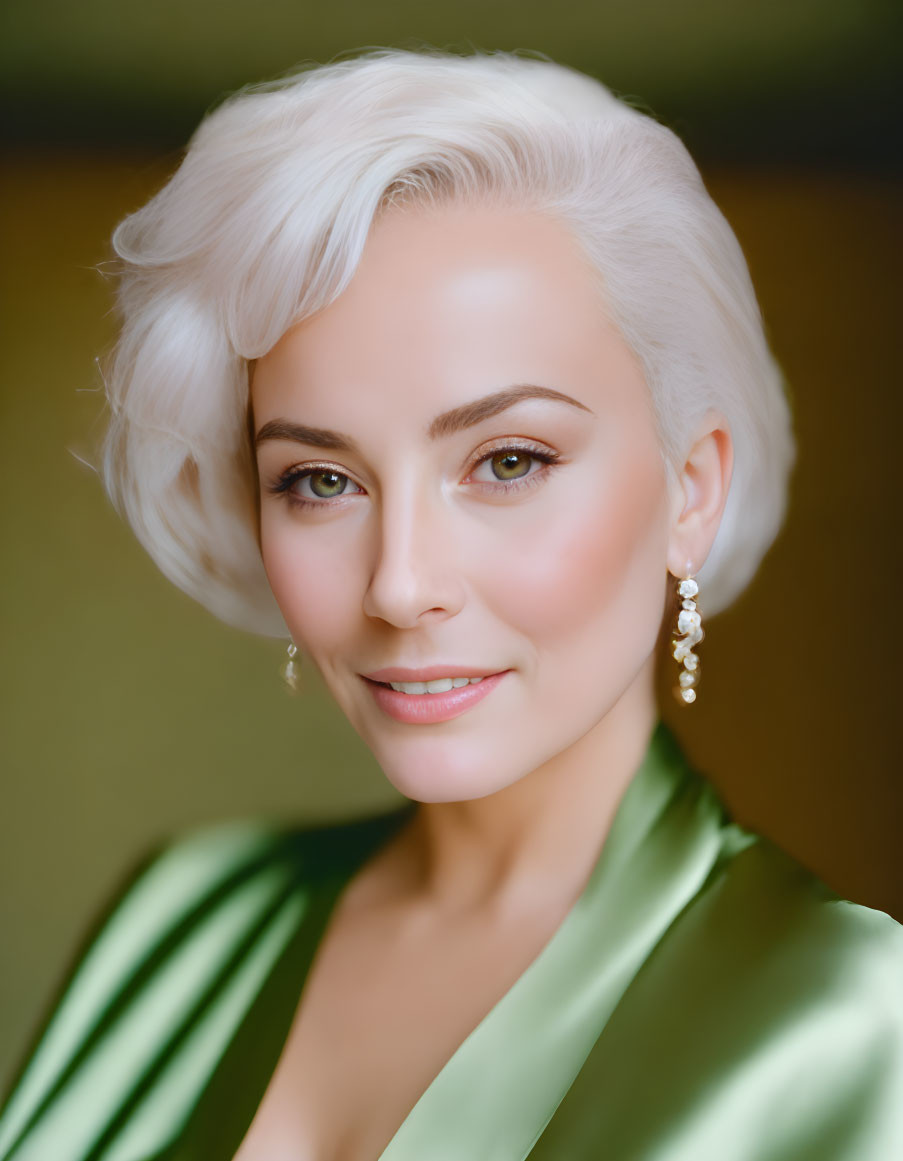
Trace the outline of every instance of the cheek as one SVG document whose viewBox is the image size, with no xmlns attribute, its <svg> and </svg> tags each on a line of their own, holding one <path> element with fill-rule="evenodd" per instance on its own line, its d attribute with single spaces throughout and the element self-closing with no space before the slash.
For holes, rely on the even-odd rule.
<svg viewBox="0 0 903 1161">
<path fill-rule="evenodd" d="M 355 622 L 351 616 L 352 606 L 360 607 L 359 592 L 353 560 L 349 559 L 349 545 L 334 543 L 335 538 L 328 535 L 301 536 L 290 518 L 263 518 L 261 525 L 261 548 L 264 567 L 275 598 L 296 643 L 306 651 L 315 651 L 319 645 L 341 639 Z"/>
<path fill-rule="evenodd" d="M 656 460 L 640 469 L 635 468 L 596 488 L 584 488 L 533 536 L 524 535 L 521 545 L 505 544 L 516 563 L 517 582 L 498 595 L 497 608 L 506 621 L 530 639 L 538 653 L 579 651 L 604 657 L 652 649 L 659 630 L 665 569 L 667 512 L 664 477 Z"/>
</svg>

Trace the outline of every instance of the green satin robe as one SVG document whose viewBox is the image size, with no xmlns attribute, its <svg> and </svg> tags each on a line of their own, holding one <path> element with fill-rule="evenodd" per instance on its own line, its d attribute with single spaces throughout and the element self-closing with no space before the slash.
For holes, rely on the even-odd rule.
<svg viewBox="0 0 903 1161">
<path fill-rule="evenodd" d="M 398 1129 L 379 1161 L 657 1161 L 899 1161 L 903 1156 L 903 929 L 884 913 L 843 901 L 772 844 L 731 822 L 710 786 L 688 767 L 670 734 L 659 724 L 583 892 L 543 951 L 453 1054 Z M 331 908 L 356 869 L 417 809 L 413 803 L 376 819 L 289 831 L 248 823 L 212 827 L 183 838 L 154 859 L 130 886 L 88 946 L 0 1115 L 0 1159 L 13 1161 L 231 1161 L 273 1072 Z"/>
</svg>

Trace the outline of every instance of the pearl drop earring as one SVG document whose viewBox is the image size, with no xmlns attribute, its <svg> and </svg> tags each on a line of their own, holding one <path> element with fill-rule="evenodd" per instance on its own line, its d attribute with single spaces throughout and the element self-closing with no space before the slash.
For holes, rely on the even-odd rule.
<svg viewBox="0 0 903 1161">
<path fill-rule="evenodd" d="M 282 676 L 286 684 L 292 692 L 297 692 L 300 686 L 299 663 L 295 661 L 298 651 L 297 647 L 294 642 L 290 642 L 286 650 L 288 658 L 281 670 Z"/>
<path fill-rule="evenodd" d="M 693 651 L 693 647 L 703 640 L 704 634 L 696 601 L 699 590 L 698 582 L 692 577 L 688 566 L 688 575 L 678 581 L 677 592 L 682 601 L 677 621 L 676 635 L 672 643 L 673 657 L 682 667 L 674 693 L 677 700 L 683 704 L 692 704 L 696 699 L 696 687 L 699 683 L 700 673 L 699 657 Z"/>
</svg>

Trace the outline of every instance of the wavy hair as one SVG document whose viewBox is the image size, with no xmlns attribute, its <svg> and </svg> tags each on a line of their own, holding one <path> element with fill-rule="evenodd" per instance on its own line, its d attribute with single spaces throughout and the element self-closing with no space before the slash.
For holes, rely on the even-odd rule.
<svg viewBox="0 0 903 1161">
<path fill-rule="evenodd" d="M 353 276 L 374 218 L 391 204 L 486 201 L 544 212 L 568 223 L 598 274 L 607 307 L 644 368 L 669 472 L 683 463 L 693 427 L 710 406 L 725 415 L 735 444 L 734 474 L 721 526 L 700 578 L 709 615 L 727 606 L 748 583 L 782 523 L 793 450 L 789 411 L 740 246 L 679 139 L 666 127 L 614 97 L 599 81 L 546 59 L 503 53 L 470 55 L 381 49 L 243 89 L 202 120 L 176 173 L 152 200 L 117 226 L 112 243 L 119 260 L 118 304 L 123 325 L 106 374 L 111 415 L 102 453 L 103 477 L 111 499 L 165 575 L 224 621 L 261 634 L 288 635 L 263 569 L 258 539 L 256 474 L 248 424 L 248 364 L 268 351 L 291 326 L 333 302 Z"/>
</svg>

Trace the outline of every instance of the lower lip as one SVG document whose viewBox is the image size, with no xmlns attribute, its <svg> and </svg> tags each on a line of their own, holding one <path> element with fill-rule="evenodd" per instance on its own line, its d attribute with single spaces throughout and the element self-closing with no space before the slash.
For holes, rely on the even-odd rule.
<svg viewBox="0 0 903 1161">
<path fill-rule="evenodd" d="M 508 671 L 485 677 L 481 682 L 465 686 L 442 693 L 426 694 L 407 694 L 364 678 L 378 706 L 391 717 L 400 722 L 414 724 L 426 724 L 447 721 L 464 713 L 486 697 L 500 682 Z"/>
</svg>

